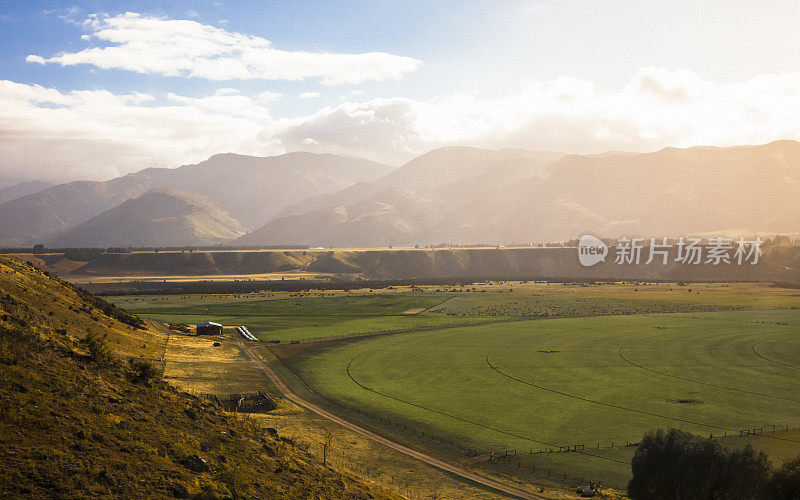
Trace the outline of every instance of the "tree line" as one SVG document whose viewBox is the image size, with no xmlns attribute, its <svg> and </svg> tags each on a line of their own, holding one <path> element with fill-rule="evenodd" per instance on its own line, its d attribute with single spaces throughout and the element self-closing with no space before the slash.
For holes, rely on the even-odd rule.
<svg viewBox="0 0 800 500">
<path fill-rule="evenodd" d="M 632 477 L 627 488 L 629 497 L 635 500 L 730 499 L 764 500 L 769 499 L 800 499 L 800 456 L 786 461 L 779 468 L 774 468 L 764 451 L 756 452 L 749 443 L 742 449 L 731 449 L 724 447 L 715 440 L 694 435 L 675 429 L 659 430 L 645 434 L 632 459 Z"/>
</svg>

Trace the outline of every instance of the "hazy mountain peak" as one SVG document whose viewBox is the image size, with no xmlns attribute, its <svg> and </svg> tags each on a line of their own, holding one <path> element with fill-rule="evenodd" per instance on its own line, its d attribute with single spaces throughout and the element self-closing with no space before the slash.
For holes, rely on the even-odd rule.
<svg viewBox="0 0 800 500">
<path fill-rule="evenodd" d="M 309 200 L 239 241 L 253 244 L 304 243 L 344 247 L 401 244 L 545 242 L 571 239 L 587 232 L 609 237 L 628 236 L 678 236 L 745 228 L 751 231 L 800 232 L 800 142 L 779 141 L 759 146 L 670 148 L 654 152 L 565 156 L 554 162 L 534 162 L 526 150 L 486 150 L 463 147 L 445 147 L 423 154 L 378 181 Z"/>
<path fill-rule="evenodd" d="M 227 153 L 216 155 L 201 163 L 174 168 L 150 168 L 104 182 L 77 181 L 56 186 L 0 205 L 0 245 L 13 246 L 26 246 L 51 239 L 63 232 L 129 199 L 138 197 L 153 188 L 172 188 L 202 194 L 224 209 L 234 218 L 246 227 L 258 227 L 269 220 L 286 207 L 317 195 L 339 191 L 357 182 L 373 181 L 395 168 L 363 159 L 301 152 L 271 157 L 258 157 Z"/>
<path fill-rule="evenodd" d="M 54 185 L 50 182 L 36 181 L 28 181 L 9 186 L 0 188 L 0 204 L 32 194 L 37 193 Z"/>
<path fill-rule="evenodd" d="M 92 218 L 54 239 L 49 245 L 56 247 L 106 246 L 177 246 L 211 244 L 228 240 L 243 234 L 244 229 L 223 210 L 201 195 L 173 189 L 161 188 L 149 191 L 137 198 L 129 200 Z"/>
</svg>

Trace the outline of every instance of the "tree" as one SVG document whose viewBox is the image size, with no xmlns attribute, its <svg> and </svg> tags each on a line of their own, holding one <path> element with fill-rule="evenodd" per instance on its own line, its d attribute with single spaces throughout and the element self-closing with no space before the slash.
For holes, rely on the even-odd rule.
<svg viewBox="0 0 800 500">
<path fill-rule="evenodd" d="M 773 498 L 778 499 L 796 499 L 800 493 L 800 455 L 783 463 L 781 467 L 773 473 Z"/>
<path fill-rule="evenodd" d="M 637 448 L 631 463 L 633 476 L 628 485 L 628 495 L 633 499 L 713 499 L 717 498 L 736 499 L 756 499 L 768 497 L 771 465 L 764 452 L 756 453 L 749 445 L 742 450 L 728 450 L 715 441 L 674 429 L 665 432 L 660 430 L 646 434 Z"/>
<path fill-rule="evenodd" d="M 324 434 L 323 445 L 323 466 L 327 466 L 327 460 L 328 454 L 331 448 L 334 435 L 333 431 L 327 429 Z"/>
<path fill-rule="evenodd" d="M 42 244 L 37 244 L 33 246 L 32 251 L 33 254 L 41 254 L 45 253 L 45 246 Z"/>
</svg>

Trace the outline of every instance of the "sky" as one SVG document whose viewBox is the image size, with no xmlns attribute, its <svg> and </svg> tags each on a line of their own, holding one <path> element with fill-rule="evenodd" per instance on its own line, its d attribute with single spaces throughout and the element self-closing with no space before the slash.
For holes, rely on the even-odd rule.
<svg viewBox="0 0 800 500">
<path fill-rule="evenodd" d="M 150 167 L 176 167 L 227 152 L 266 156 L 301 150 L 358 156 L 397 165 L 434 148 L 450 145 L 592 153 L 610 150 L 649 151 L 671 146 L 758 144 L 780 139 L 800 139 L 800 32 L 795 25 L 800 16 L 800 1 L 677 0 L 641 2 L 616 0 L 356 1 L 125 1 L 45 2 L 0 0 L 0 186 L 26 180 L 104 180 Z"/>
</svg>

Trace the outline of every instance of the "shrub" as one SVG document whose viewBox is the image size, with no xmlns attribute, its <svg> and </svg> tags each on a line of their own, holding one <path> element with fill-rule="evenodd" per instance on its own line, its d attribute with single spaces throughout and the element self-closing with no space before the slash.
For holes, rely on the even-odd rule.
<svg viewBox="0 0 800 500">
<path fill-rule="evenodd" d="M 143 359 L 131 358 L 129 362 L 131 370 L 131 376 L 134 381 L 146 381 L 155 380 L 160 378 L 160 372 L 156 366 L 152 362 Z"/>
<path fill-rule="evenodd" d="M 247 483 L 247 477 L 238 467 L 224 466 L 216 475 L 216 479 L 225 484 L 229 491 L 233 500 L 236 500 L 241 497 L 242 490 Z"/>
<path fill-rule="evenodd" d="M 89 331 L 86 336 L 81 342 L 86 345 L 93 360 L 99 364 L 104 365 L 112 364 L 114 356 L 110 347 L 108 346 L 106 334 L 99 334 L 92 331 Z"/>
<path fill-rule="evenodd" d="M 660 430 L 646 434 L 637 449 L 631 463 L 633 476 L 628 485 L 628 495 L 633 499 L 751 499 L 768 498 L 770 482 L 771 464 L 763 452 L 757 453 L 748 445 L 744 450 L 728 450 L 715 441 L 674 429 L 665 432 Z"/>
</svg>

